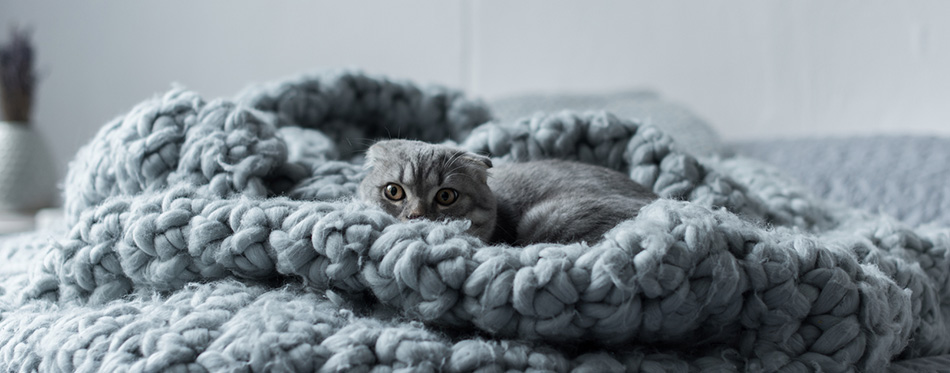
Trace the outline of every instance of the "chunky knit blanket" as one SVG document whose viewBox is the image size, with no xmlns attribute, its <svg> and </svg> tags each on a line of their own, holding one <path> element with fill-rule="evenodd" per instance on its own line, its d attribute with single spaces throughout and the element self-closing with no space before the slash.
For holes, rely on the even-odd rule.
<svg viewBox="0 0 950 373">
<path fill-rule="evenodd" d="M 910 227 L 894 220 L 822 202 L 768 166 L 741 158 L 697 158 L 655 127 L 602 112 L 543 113 L 515 121 L 493 122 L 486 106 L 449 90 L 347 72 L 306 76 L 249 88 L 234 99 L 209 101 L 181 88 L 142 103 L 107 125 L 76 156 L 64 185 L 68 233 L 42 240 L 35 233 L 3 241 L 0 254 L 0 371 L 521 371 L 532 370 L 597 372 L 616 371 L 881 371 L 894 359 L 950 353 L 950 253 L 950 228 Z M 361 151 L 375 139 L 392 137 L 451 142 L 503 162 L 550 158 L 574 159 L 618 169 L 663 197 L 644 208 L 637 218 L 621 223 L 596 244 L 541 244 L 524 247 L 489 246 L 466 234 L 467 222 L 401 222 L 352 198 L 363 173 Z"/>
</svg>

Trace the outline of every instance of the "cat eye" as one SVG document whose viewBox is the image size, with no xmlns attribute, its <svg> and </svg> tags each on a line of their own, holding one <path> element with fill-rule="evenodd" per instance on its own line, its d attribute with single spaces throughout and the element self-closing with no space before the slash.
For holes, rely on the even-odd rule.
<svg viewBox="0 0 950 373">
<path fill-rule="evenodd" d="M 441 205 L 446 206 L 450 205 L 455 202 L 458 196 L 458 192 L 456 190 L 449 188 L 443 188 L 438 191 L 435 198 L 436 202 Z"/>
<path fill-rule="evenodd" d="M 383 187 L 384 194 L 389 200 L 397 201 L 401 200 L 405 198 L 405 194 L 402 187 L 399 185 L 394 183 L 390 183 Z"/>
</svg>

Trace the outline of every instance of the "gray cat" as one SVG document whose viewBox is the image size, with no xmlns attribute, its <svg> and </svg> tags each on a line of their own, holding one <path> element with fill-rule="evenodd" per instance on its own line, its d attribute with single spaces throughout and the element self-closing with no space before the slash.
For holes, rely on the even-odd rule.
<svg viewBox="0 0 950 373">
<path fill-rule="evenodd" d="M 368 149 L 366 159 L 370 171 L 359 187 L 360 198 L 380 207 L 388 213 L 404 221 L 419 218 L 437 221 L 448 219 L 469 219 L 472 224 L 468 232 L 489 243 L 501 243 L 519 246 L 542 242 L 559 243 L 585 242 L 592 243 L 600 240 L 603 234 L 621 221 L 635 217 L 642 207 L 657 198 L 651 191 L 620 173 L 603 167 L 569 161 L 551 160 L 501 164 L 493 168 L 489 158 L 447 146 L 407 140 L 388 140 L 378 142 Z"/>
</svg>

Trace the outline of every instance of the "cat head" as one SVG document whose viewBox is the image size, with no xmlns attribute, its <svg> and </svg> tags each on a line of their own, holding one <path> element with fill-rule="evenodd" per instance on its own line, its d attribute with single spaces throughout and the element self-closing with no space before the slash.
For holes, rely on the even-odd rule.
<svg viewBox="0 0 950 373">
<path fill-rule="evenodd" d="M 369 172 L 359 186 L 359 195 L 362 200 L 376 205 L 400 220 L 425 219 L 436 221 L 465 219 L 470 220 L 472 224 L 468 232 L 487 242 L 493 233 L 496 219 L 496 203 L 495 198 L 487 183 L 488 171 L 492 164 L 489 158 L 447 146 L 408 140 L 387 140 L 377 142 L 366 151 L 366 164 Z"/>
</svg>

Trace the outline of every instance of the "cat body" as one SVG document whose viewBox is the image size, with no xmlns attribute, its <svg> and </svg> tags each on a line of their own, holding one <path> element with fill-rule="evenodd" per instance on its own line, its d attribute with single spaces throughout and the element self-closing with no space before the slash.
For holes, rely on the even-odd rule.
<svg viewBox="0 0 950 373">
<path fill-rule="evenodd" d="M 568 243 L 582 241 L 592 243 L 600 240 L 602 235 L 622 221 L 634 218 L 642 207 L 657 198 L 655 194 L 621 173 L 607 168 L 583 163 L 560 160 L 543 160 L 529 162 L 500 164 L 491 170 L 488 184 L 497 201 L 496 228 L 491 240 L 520 246 L 542 242 Z"/>
<path fill-rule="evenodd" d="M 407 140 L 387 140 L 378 142 L 367 151 L 367 166 L 371 170 L 359 186 L 360 198 L 381 208 L 390 214 L 404 221 L 421 218 L 437 221 L 449 219 L 469 219 L 472 224 L 468 232 L 487 242 L 521 246 L 540 242 L 561 243 L 599 241 L 604 233 L 620 222 L 635 217 L 642 207 L 657 198 L 651 191 L 618 172 L 604 167 L 569 161 L 553 160 L 498 164 L 495 168 L 489 158 L 447 146 Z"/>
</svg>

